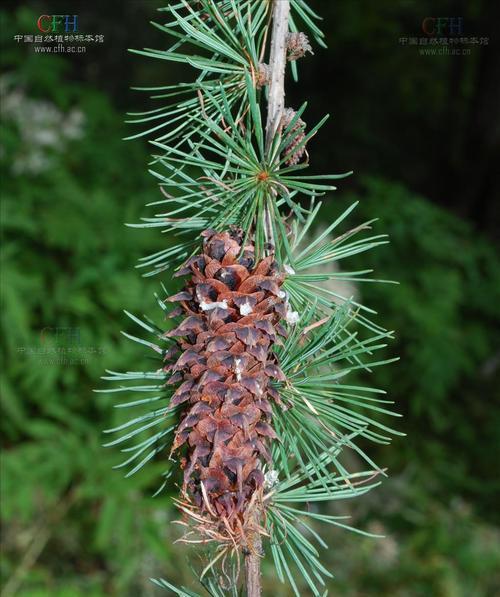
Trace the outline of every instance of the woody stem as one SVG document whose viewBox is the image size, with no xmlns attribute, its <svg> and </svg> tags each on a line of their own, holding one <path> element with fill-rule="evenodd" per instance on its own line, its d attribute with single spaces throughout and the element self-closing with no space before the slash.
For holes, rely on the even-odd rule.
<svg viewBox="0 0 500 597">
<path fill-rule="evenodd" d="M 273 0 L 273 18 L 270 55 L 269 64 L 271 72 L 266 129 L 266 149 L 269 153 L 272 142 L 276 134 L 280 134 L 280 125 L 284 109 L 285 95 L 286 40 L 289 29 L 288 25 L 290 10 L 290 0 Z M 249 548 L 245 556 L 245 565 L 247 597 L 260 597 L 262 593 L 261 577 L 262 539 L 257 529 L 249 539 Z M 267 242 L 274 245 L 274 238 L 272 226 L 272 216 L 267 202 L 265 212 L 265 232 Z M 253 512 L 254 522 L 252 526 L 256 529 L 260 527 L 261 511 L 257 508 Z"/>
<path fill-rule="evenodd" d="M 280 124 L 284 108 L 285 94 L 286 45 L 286 40 L 289 29 L 288 24 L 290 9 L 290 4 L 289 0 L 274 0 L 273 5 L 273 23 L 269 64 L 270 70 L 268 109 L 266 128 L 266 147 L 269 151 L 273 139 L 276 134 L 280 132 Z"/>
<path fill-rule="evenodd" d="M 286 38 L 289 30 L 288 25 L 290 10 L 290 0 L 273 0 L 273 21 L 269 64 L 270 70 L 269 96 L 266 129 L 266 151 L 269 152 L 274 136 L 280 133 L 280 124 L 284 108 L 285 90 L 286 48 Z M 272 222 L 272 215 L 269 208 L 270 203 L 266 202 L 265 213 L 265 224 L 264 229 L 267 242 L 274 246 L 274 238 Z"/>
<path fill-rule="evenodd" d="M 261 580 L 261 566 L 262 540 L 259 532 L 255 531 L 249 539 L 247 550 L 245 557 L 245 567 L 246 585 L 247 597 L 260 597 L 262 593 Z M 257 527 L 260 517 L 260 512 L 256 509 L 253 514 L 254 520 Z"/>
</svg>

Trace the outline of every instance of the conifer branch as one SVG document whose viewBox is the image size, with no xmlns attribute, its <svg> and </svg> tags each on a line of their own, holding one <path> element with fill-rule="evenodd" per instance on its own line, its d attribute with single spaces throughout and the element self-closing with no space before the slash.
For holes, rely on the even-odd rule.
<svg viewBox="0 0 500 597">
<path fill-rule="evenodd" d="M 126 459 L 115 468 L 128 467 L 130 477 L 156 458 L 166 462 L 160 492 L 179 469 L 183 478 L 180 496 L 174 501 L 182 516 L 183 542 L 206 546 L 208 560 L 198 579 L 211 596 L 240 595 L 240 560 L 243 555 L 247 597 L 260 597 L 264 541 L 281 582 L 290 582 L 296 596 L 300 597 L 295 569 L 313 597 L 324 595 L 324 577 L 331 576 L 321 563 L 314 541 L 326 546 L 304 518 L 359 532 L 333 516 L 310 511 L 306 504 L 361 496 L 378 485 L 377 477 L 385 474 L 357 444 L 360 439 L 386 445 L 397 432 L 378 420 L 380 415 L 396 416 L 380 389 L 344 383 L 343 376 L 394 361 L 373 356 L 393 336 L 373 320 L 374 311 L 331 285 L 337 281 L 371 281 L 371 270 L 339 270 L 337 262 L 387 243 L 384 235 L 370 235 L 372 221 L 348 231 L 337 232 L 356 205 L 351 206 L 314 239 L 313 232 L 321 206 L 318 196 L 336 190 L 330 183 L 351 173 L 310 176 L 303 173 L 308 165 L 306 146 L 328 118 L 309 128 L 302 119 L 305 107 L 285 109 L 285 71 L 288 62 L 296 79 L 296 61 L 313 51 L 303 26 L 320 46 L 324 44 L 317 16 L 304 0 L 257 2 L 253 0 L 179 0 L 164 8 L 168 21 L 156 27 L 174 39 L 168 50 L 143 49 L 136 53 L 189 66 L 197 73 L 196 81 L 151 89 L 170 104 L 135 116 L 134 122 L 145 122 L 155 150 L 151 172 L 160 184 L 159 213 L 133 226 L 161 229 L 171 241 L 162 251 L 141 259 L 139 267 L 149 267 L 148 276 L 174 269 L 184 280 L 182 289 L 171 296 L 157 297 L 159 307 L 175 322 L 174 329 L 157 327 L 149 318 L 127 314 L 149 339 L 125 333 L 126 337 L 152 352 L 156 363 L 152 371 L 110 372 L 103 378 L 118 384 L 111 392 L 140 393 L 142 397 L 116 405 L 140 413 L 106 431 L 118 435 L 105 445 L 122 447 Z M 368 470 L 349 472 L 339 455 L 351 449 Z M 199 597 L 195 592 L 158 579 L 155 584 L 181 596 Z M 266 88 L 268 92 L 267 119 L 262 118 Z M 260 63 L 270 43 L 269 65 Z"/>
</svg>

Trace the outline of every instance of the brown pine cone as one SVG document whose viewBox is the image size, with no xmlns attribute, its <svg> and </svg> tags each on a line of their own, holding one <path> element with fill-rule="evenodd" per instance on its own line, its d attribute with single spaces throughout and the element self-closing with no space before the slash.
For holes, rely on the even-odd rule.
<svg viewBox="0 0 500 597">
<path fill-rule="evenodd" d="M 189 260 L 177 275 L 191 275 L 184 290 L 168 299 L 181 305 L 174 313 L 185 317 L 178 327 L 166 335 L 177 339 L 178 348 L 168 352 L 165 369 L 173 374 L 169 383 L 181 382 L 172 399 L 172 406 L 184 405 L 171 452 L 183 452 L 181 463 L 184 470 L 184 495 L 201 513 L 219 521 L 226 519 L 225 526 L 233 531 L 244 529 L 248 514 L 246 509 L 256 491 L 263 487 L 262 463 L 270 459 L 268 441 L 277 437 L 271 425 L 272 401 L 279 403 L 279 395 L 270 385 L 270 379 L 284 379 L 271 348 L 286 333 L 279 321 L 287 316 L 286 294 L 279 289 L 284 279 L 271 255 L 256 263 L 253 245 L 242 246 L 243 239 L 242 230 L 234 228 L 229 232 L 219 233 L 209 230 L 204 233 L 204 253 Z"/>
</svg>

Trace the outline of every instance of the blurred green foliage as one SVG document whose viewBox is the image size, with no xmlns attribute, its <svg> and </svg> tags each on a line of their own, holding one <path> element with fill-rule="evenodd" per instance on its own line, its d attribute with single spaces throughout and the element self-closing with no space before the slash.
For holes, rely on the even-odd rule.
<svg viewBox="0 0 500 597">
<path fill-rule="evenodd" d="M 359 289 L 363 301 L 378 312 L 387 328 L 396 330 L 396 341 L 387 348 L 388 353 L 400 355 L 402 361 L 384 371 L 373 372 L 381 387 L 389 388 L 406 420 L 402 427 L 409 435 L 391 456 L 396 466 L 402 466 L 404 462 L 419 462 L 424 468 L 432 462 L 432 473 L 442 482 L 439 492 L 451 497 L 457 492 L 474 500 L 485 516 L 498 523 L 499 519 L 495 506 L 495 497 L 500 489 L 500 479 L 495 475 L 497 446 L 500 439 L 499 364 L 500 317 L 498 306 L 500 299 L 500 264 L 497 247 L 476 232 L 471 225 L 406 189 L 400 184 L 374 178 L 361 179 L 360 190 L 354 194 L 345 193 L 341 199 L 334 198 L 326 209 L 329 219 L 344 205 L 360 199 L 360 205 L 352 214 L 351 225 L 377 217 L 374 228 L 389 233 L 390 244 L 379 248 L 367 258 L 361 256 L 352 258 L 352 266 L 373 267 L 376 277 L 398 281 L 398 285 L 388 284 L 368 284 Z M 388 457 L 385 449 L 381 458 Z"/>
<path fill-rule="evenodd" d="M 149 574 L 139 574 L 139 568 L 168 555 L 166 498 L 148 499 L 151 480 L 159 473 L 153 466 L 131 483 L 111 471 L 119 456 L 103 449 L 102 429 L 113 422 L 112 399 L 92 393 L 105 366 L 130 367 L 142 356 L 119 335 L 128 323 L 121 310 L 125 307 L 140 312 L 152 309 L 158 282 L 143 280 L 133 266 L 139 256 L 154 246 L 155 238 L 123 228 L 124 221 L 135 221 L 143 204 L 156 197 L 157 190 L 146 172 L 147 154 L 141 143 L 126 144 L 121 140 L 127 132 L 122 117 L 99 90 L 65 81 L 69 63 L 57 57 L 22 56 L 18 53 L 5 56 L 9 69 L 2 77 L 3 121 L 1 142 L 3 247 L 2 254 L 2 334 L 4 341 L 2 391 L 4 452 L 2 459 L 1 501 L 4 524 L 4 552 L 2 575 L 6 580 L 23 571 L 23 556 L 49 533 L 36 566 L 24 577 L 22 594 L 63 594 L 139 594 Z M 79 130 L 66 139 L 63 126 L 75 112 Z"/>
<path fill-rule="evenodd" d="M 116 420 L 112 397 L 92 392 L 105 368 L 140 370 L 146 357 L 118 333 L 130 325 L 121 310 L 158 316 L 153 295 L 161 281 L 141 278 L 133 266 L 138 257 L 165 245 L 161 235 L 123 228 L 123 222 L 137 221 L 145 203 L 156 199 L 158 190 L 146 171 L 147 150 L 140 142 L 124 143 L 123 117 L 103 92 L 69 77 L 70 63 L 60 58 L 23 53 L 6 38 L 2 44 L 2 119 L 0 164 L 2 180 L 2 421 L 3 452 L 1 461 L 2 575 L 6 597 L 150 596 L 158 594 L 147 578 L 159 575 L 182 584 L 191 576 L 177 545 L 173 556 L 172 509 L 167 495 L 151 499 L 162 464 L 153 464 L 129 480 L 111 468 L 120 460 L 116 452 L 103 450 L 101 431 Z M 377 216 L 376 230 L 389 233 L 392 243 L 358 262 L 375 269 L 379 277 L 398 280 L 401 285 L 371 284 L 358 289 L 364 302 L 378 310 L 385 326 L 397 330 L 396 340 L 388 350 L 403 357 L 398 365 L 376 371 L 374 383 L 389 390 L 404 414 L 407 439 L 381 451 L 378 461 L 389 466 L 392 477 L 372 496 L 351 505 L 354 523 L 389 536 L 378 542 L 334 530 L 329 538 L 328 564 L 336 575 L 331 593 L 349 596 L 373 595 L 467 597 L 492 596 L 500 592 L 499 522 L 494 497 L 499 488 L 495 455 L 500 426 L 500 407 L 493 400 L 499 381 L 498 347 L 500 274 L 496 248 L 467 224 L 396 183 L 368 177 L 354 194 L 340 193 L 326 200 L 324 218 L 329 222 L 347 203 L 361 199 L 348 226 Z M 21 31 L 32 13 L 20 10 L 15 17 L 2 13 L 3 32 Z M 267 570 L 265 594 L 288 595 Z"/>
</svg>

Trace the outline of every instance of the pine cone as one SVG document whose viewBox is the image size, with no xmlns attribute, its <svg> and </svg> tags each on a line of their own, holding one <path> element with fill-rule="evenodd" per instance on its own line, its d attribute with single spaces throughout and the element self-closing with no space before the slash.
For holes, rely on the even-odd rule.
<svg viewBox="0 0 500 597">
<path fill-rule="evenodd" d="M 285 150 L 285 155 L 290 155 L 286 162 L 286 166 L 293 166 L 298 164 L 306 153 L 306 148 L 305 144 L 299 147 L 305 137 L 305 131 L 306 123 L 299 117 L 292 128 L 287 134 L 286 140 L 287 142 L 287 146 Z M 291 108 L 286 108 L 283 114 L 281 124 L 284 129 L 290 125 L 296 114 L 296 112 Z"/>
<path fill-rule="evenodd" d="M 190 259 L 177 274 L 191 276 L 183 291 L 167 299 L 181 304 L 173 313 L 185 315 L 182 323 L 166 335 L 177 339 L 178 348 L 168 352 L 165 369 L 172 372 L 170 383 L 181 382 L 172 399 L 172 406 L 183 405 L 183 411 L 171 452 L 183 452 L 181 463 L 184 470 L 183 494 L 205 516 L 211 516 L 214 523 L 226 519 L 225 527 L 235 533 L 249 522 L 247 508 L 255 492 L 261 489 L 264 483 L 262 463 L 271 460 L 267 441 L 277 437 L 271 425 L 272 402 L 280 403 L 278 394 L 270 385 L 270 379 L 284 379 L 271 348 L 286 332 L 279 320 L 286 319 L 288 307 L 280 287 L 284 279 L 271 255 L 255 263 L 254 246 L 243 244 L 242 230 L 234 228 L 229 232 L 217 233 L 211 230 L 204 232 L 204 253 Z"/>
</svg>

